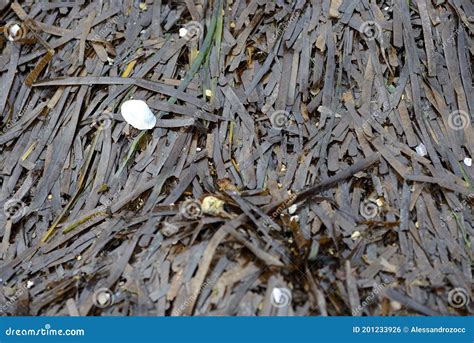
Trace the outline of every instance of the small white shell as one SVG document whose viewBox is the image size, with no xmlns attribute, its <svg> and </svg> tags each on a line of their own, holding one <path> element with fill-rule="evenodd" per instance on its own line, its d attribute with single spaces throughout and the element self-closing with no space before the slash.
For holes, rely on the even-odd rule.
<svg viewBox="0 0 474 343">
<path fill-rule="evenodd" d="M 124 102 L 121 106 L 121 113 L 126 122 L 135 128 L 141 130 L 145 130 L 153 128 L 156 124 L 156 118 L 155 116 L 146 103 L 142 100 L 129 100 Z"/>
<path fill-rule="evenodd" d="M 17 23 L 10 28 L 10 37 L 9 37 L 12 42 L 21 30 L 21 28 Z"/>
</svg>

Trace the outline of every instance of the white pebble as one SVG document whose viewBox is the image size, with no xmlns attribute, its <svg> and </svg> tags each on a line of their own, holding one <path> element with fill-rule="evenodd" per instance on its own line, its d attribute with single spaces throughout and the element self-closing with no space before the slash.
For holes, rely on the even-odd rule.
<svg viewBox="0 0 474 343">
<path fill-rule="evenodd" d="M 155 116 L 148 106 L 145 101 L 139 100 L 129 100 L 124 102 L 121 106 L 121 113 L 126 122 L 135 128 L 141 130 L 145 130 L 153 128 L 156 124 L 156 118 Z"/>
<path fill-rule="evenodd" d="M 392 309 L 396 311 L 400 310 L 402 307 L 401 303 L 397 301 L 392 300 L 390 303 Z"/>
<path fill-rule="evenodd" d="M 352 240 L 357 240 L 361 235 L 360 231 L 354 231 L 351 235 Z"/>
<path fill-rule="evenodd" d="M 416 147 L 416 151 L 418 155 L 422 156 L 426 156 L 427 155 L 427 151 L 425 145 L 422 143 Z"/>
<path fill-rule="evenodd" d="M 464 159 L 464 163 L 465 165 L 470 167 L 471 165 L 472 167 L 472 159 L 467 157 Z"/>
<path fill-rule="evenodd" d="M 100 305 L 105 305 L 110 301 L 111 297 L 111 295 L 107 292 L 100 292 L 97 297 L 97 300 Z"/>
<path fill-rule="evenodd" d="M 297 206 L 298 205 L 294 204 L 292 205 L 288 208 L 288 211 L 291 216 L 292 215 L 296 212 L 297 208 Z"/>
<path fill-rule="evenodd" d="M 31 288 L 34 286 L 34 282 L 32 280 L 28 280 L 26 284 L 26 288 L 30 289 Z"/>
<path fill-rule="evenodd" d="M 181 37 L 185 37 L 187 35 L 188 31 L 187 29 L 183 27 L 184 28 L 180 28 L 179 32 L 179 36 Z"/>
<path fill-rule="evenodd" d="M 225 203 L 224 201 L 216 197 L 212 196 L 206 196 L 202 201 L 201 206 L 202 212 L 206 214 L 215 215 L 219 215 L 224 211 L 224 207 Z"/>
</svg>

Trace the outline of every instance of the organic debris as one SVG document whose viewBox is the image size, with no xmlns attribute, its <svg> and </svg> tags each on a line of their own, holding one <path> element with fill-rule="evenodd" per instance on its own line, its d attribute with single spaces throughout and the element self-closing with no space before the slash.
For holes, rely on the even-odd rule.
<svg viewBox="0 0 474 343">
<path fill-rule="evenodd" d="M 472 296 L 474 171 L 472 161 L 474 143 L 472 70 L 474 13 L 471 1 L 252 0 L 118 1 L 64 2 L 27 1 L 0 6 L 0 25 L 4 34 L 0 40 L 0 210 L 0 305 L 4 315 L 354 315 L 474 315 Z"/>
</svg>

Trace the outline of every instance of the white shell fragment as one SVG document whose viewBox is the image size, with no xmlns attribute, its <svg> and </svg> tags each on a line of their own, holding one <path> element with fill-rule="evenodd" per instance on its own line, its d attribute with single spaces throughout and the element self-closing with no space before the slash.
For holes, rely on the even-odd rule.
<svg viewBox="0 0 474 343">
<path fill-rule="evenodd" d="M 155 116 L 146 103 L 142 100 L 129 100 L 124 102 L 121 106 L 121 113 L 126 122 L 135 128 L 141 130 L 145 130 L 153 128 L 156 124 L 156 118 Z"/>
<path fill-rule="evenodd" d="M 467 157 L 465 158 L 464 159 L 464 163 L 465 165 L 470 167 L 471 165 L 472 167 L 472 159 Z"/>
</svg>

